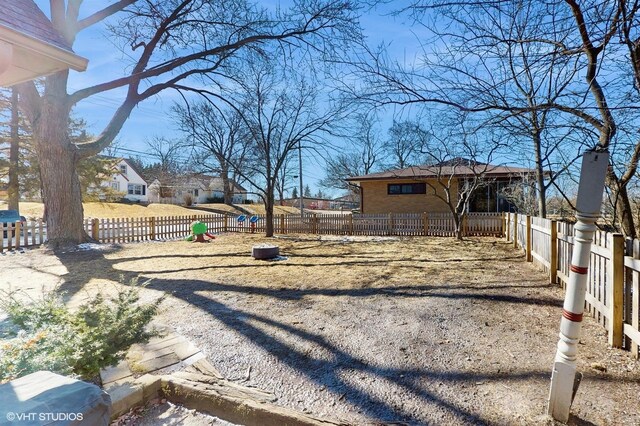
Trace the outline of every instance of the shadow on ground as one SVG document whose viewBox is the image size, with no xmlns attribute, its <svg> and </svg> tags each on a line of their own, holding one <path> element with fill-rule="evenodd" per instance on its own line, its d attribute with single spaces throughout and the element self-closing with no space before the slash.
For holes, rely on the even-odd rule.
<svg viewBox="0 0 640 426">
<path fill-rule="evenodd" d="M 431 298 L 489 300 L 502 303 L 560 307 L 562 303 L 556 298 L 508 295 L 508 289 L 516 286 L 486 282 L 482 285 L 442 285 L 390 286 L 348 289 L 314 288 L 307 289 L 273 288 L 237 285 L 199 280 L 154 277 L 148 288 L 169 294 L 198 308 L 249 340 L 310 380 L 335 392 L 369 418 L 384 422 L 405 422 L 420 425 L 424 420 L 416 414 L 347 382 L 340 373 L 346 371 L 355 371 L 378 377 L 401 388 L 426 404 L 437 405 L 462 423 L 488 424 L 489 420 L 445 397 L 436 389 L 429 388 L 423 384 L 439 381 L 451 387 L 480 382 L 534 380 L 549 381 L 549 371 L 517 371 L 489 374 L 460 371 L 442 371 L 426 368 L 412 369 L 388 368 L 372 365 L 350 354 L 333 344 L 320 334 L 310 332 L 270 317 L 240 310 L 204 295 L 210 292 L 228 292 L 259 295 L 280 300 L 298 300 L 308 296 L 353 297 L 368 297 L 376 295 L 388 295 L 397 298 Z M 93 278 L 112 280 L 121 275 L 125 283 L 144 274 L 159 274 L 155 271 L 122 271 L 115 267 L 119 262 L 147 259 L 147 257 L 119 259 L 109 259 L 98 250 L 57 255 L 68 271 L 60 290 L 69 298 L 80 291 Z M 316 344 L 331 355 L 327 360 L 314 358 L 260 329 L 256 324 L 266 325 L 300 341 Z M 155 258 L 178 259 L 182 257 L 194 258 L 198 256 L 162 255 Z M 273 263 L 264 263 L 254 266 L 257 270 L 271 268 Z M 178 268 L 160 273 L 187 272 L 193 268 Z M 334 264 L 345 266 L 364 262 L 348 260 Z M 246 253 L 228 253 L 225 257 L 246 257 Z M 460 262 L 490 260 L 489 259 L 456 259 Z M 586 421 L 574 418 L 575 424 L 590 425 Z M 600 380 L 622 380 L 603 377 Z M 539 285 L 531 287 L 545 288 Z M 377 262 L 370 260 L 364 263 Z"/>
</svg>

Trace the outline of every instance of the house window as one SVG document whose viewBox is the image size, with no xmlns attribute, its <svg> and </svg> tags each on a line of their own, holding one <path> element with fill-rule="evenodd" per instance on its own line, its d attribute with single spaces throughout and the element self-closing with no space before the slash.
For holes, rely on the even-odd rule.
<svg viewBox="0 0 640 426">
<path fill-rule="evenodd" d="M 193 195 L 196 197 L 200 196 L 199 195 L 199 189 L 194 189 L 194 191 Z"/>
<path fill-rule="evenodd" d="M 407 184 L 388 184 L 388 195 L 397 195 L 420 194 L 426 194 L 426 183 L 411 183 Z"/>
<path fill-rule="evenodd" d="M 145 185 L 133 184 L 128 184 L 128 194 L 131 195 L 146 195 L 146 190 Z"/>
<path fill-rule="evenodd" d="M 124 175 L 127 175 L 127 166 L 125 165 L 121 165 L 119 166 L 120 168 L 120 173 Z"/>
<path fill-rule="evenodd" d="M 111 188 L 116 191 L 119 191 L 120 190 L 119 186 L 119 182 L 115 181 L 116 182 L 111 182 Z"/>
</svg>

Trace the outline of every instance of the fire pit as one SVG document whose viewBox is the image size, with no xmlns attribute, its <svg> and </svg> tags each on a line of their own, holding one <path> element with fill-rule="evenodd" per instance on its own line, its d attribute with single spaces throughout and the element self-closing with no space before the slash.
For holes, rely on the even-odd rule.
<svg viewBox="0 0 640 426">
<path fill-rule="evenodd" d="M 263 244 L 261 245 L 257 245 L 252 247 L 252 257 L 258 260 L 262 260 L 271 259 L 275 258 L 279 256 L 279 247 L 272 245 Z"/>
</svg>

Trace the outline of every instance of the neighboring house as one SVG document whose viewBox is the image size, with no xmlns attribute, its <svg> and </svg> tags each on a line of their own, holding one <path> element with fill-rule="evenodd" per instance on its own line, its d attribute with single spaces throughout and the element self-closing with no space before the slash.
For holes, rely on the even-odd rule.
<svg viewBox="0 0 640 426">
<path fill-rule="evenodd" d="M 49 20 L 38 7 L 33 0 L 7 0 L 0 2 L 0 86 L 7 87 L 66 69 L 72 69 L 76 71 L 85 71 L 88 61 L 74 53 L 71 47 L 55 29 Z"/>
<path fill-rule="evenodd" d="M 457 197 L 459 185 L 463 185 L 466 179 L 471 179 L 474 175 L 474 171 L 483 170 L 484 183 L 473 196 L 468 208 L 469 212 L 492 212 L 513 211 L 513 207 L 501 193 L 504 188 L 513 183 L 535 176 L 535 170 L 531 169 L 507 166 L 496 166 L 477 163 L 473 167 L 462 163 L 472 164 L 469 160 L 457 159 L 450 162 L 433 165 L 424 165 L 348 178 L 347 182 L 360 186 L 360 211 L 367 214 L 394 213 L 451 212 L 447 204 L 437 196 L 444 196 L 444 190 L 438 182 L 438 176 L 445 180 L 452 179 L 451 191 L 453 197 Z"/>
<path fill-rule="evenodd" d="M 338 209 L 345 210 L 351 210 L 358 209 L 360 205 L 360 198 L 359 194 L 350 193 L 348 194 L 334 199 L 333 204 L 337 206 Z"/>
<path fill-rule="evenodd" d="M 303 206 L 305 209 L 334 210 L 349 210 L 357 208 L 359 203 L 346 199 L 350 196 L 347 196 L 334 199 L 330 199 L 313 197 L 303 197 Z M 299 208 L 300 206 L 300 197 L 295 198 L 287 198 L 282 200 L 282 205 Z"/>
<path fill-rule="evenodd" d="M 106 176 L 100 186 L 109 187 L 115 192 L 122 193 L 125 200 L 145 203 L 149 202 L 148 185 L 141 173 L 131 162 L 123 158 L 113 158 L 114 161 L 113 172 L 110 176 Z M 102 157 L 106 159 L 111 159 L 108 157 Z"/>
<path fill-rule="evenodd" d="M 175 178 L 170 181 L 166 179 L 162 182 L 158 179 L 154 179 L 149 186 L 150 202 L 177 204 L 184 204 L 189 198 L 193 204 L 202 204 L 214 202 L 221 202 L 224 197 L 223 183 L 222 178 L 213 176 L 203 175 L 195 175 L 193 176 Z M 233 194 L 232 203 L 237 204 L 245 203 L 247 199 L 247 190 L 233 180 L 231 182 Z"/>
</svg>

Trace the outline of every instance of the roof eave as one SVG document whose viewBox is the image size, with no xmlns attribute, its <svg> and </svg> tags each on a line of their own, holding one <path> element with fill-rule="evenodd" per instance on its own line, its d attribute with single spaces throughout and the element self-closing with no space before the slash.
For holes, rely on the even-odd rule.
<svg viewBox="0 0 640 426">
<path fill-rule="evenodd" d="M 363 181 L 400 180 L 430 179 L 437 179 L 438 175 L 416 175 L 412 176 L 383 176 L 369 177 L 363 176 L 344 179 L 345 181 L 352 182 L 357 184 Z M 534 175 L 536 171 L 532 171 L 528 172 L 521 172 L 487 173 L 486 178 L 496 178 L 505 177 L 516 178 L 527 174 Z M 461 178 L 472 177 L 475 175 L 470 173 L 468 174 L 454 174 L 453 177 Z M 443 177 L 450 177 L 446 173 L 440 176 Z"/>
<path fill-rule="evenodd" d="M 9 27 L 0 26 L 0 40 L 13 46 L 22 48 L 61 63 L 67 67 L 79 72 L 87 70 L 88 60 L 70 51 L 54 45 Z"/>
</svg>

